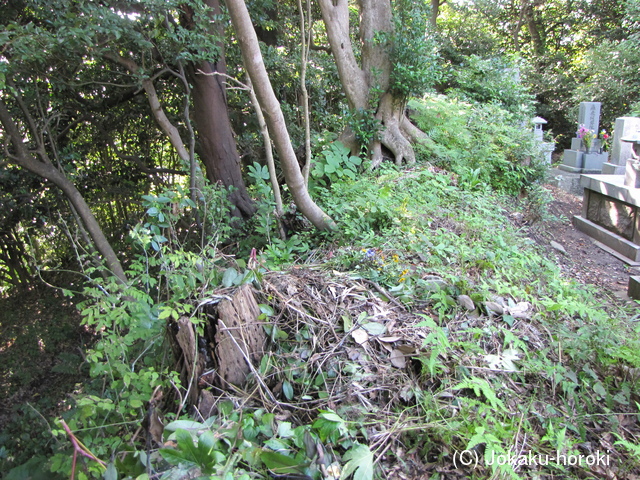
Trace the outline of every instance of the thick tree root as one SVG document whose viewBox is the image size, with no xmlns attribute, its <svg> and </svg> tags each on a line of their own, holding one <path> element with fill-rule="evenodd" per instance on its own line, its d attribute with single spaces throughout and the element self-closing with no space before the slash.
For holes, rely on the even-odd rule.
<svg viewBox="0 0 640 480">
<path fill-rule="evenodd" d="M 381 100 L 378 111 L 377 116 L 383 126 L 379 141 L 375 142 L 372 149 L 372 163 L 371 168 L 377 168 L 383 160 L 382 151 L 382 144 L 392 153 L 396 165 L 402 165 L 403 161 L 408 165 L 413 165 L 416 161 L 415 152 L 412 145 L 412 142 L 420 141 L 426 138 L 426 134 L 420 131 L 417 127 L 413 126 L 404 113 L 404 106 L 395 101 L 390 94 L 385 94 Z"/>
</svg>

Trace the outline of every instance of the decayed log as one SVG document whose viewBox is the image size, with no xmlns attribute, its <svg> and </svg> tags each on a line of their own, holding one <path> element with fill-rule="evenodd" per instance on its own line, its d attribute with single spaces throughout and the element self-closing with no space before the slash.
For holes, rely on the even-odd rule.
<svg viewBox="0 0 640 480">
<path fill-rule="evenodd" d="M 223 388 L 229 384 L 241 387 L 245 384 L 247 375 L 251 372 L 250 363 L 256 364 L 260 361 L 264 348 L 266 337 L 264 330 L 258 322 L 260 310 L 252 291 L 250 285 L 243 285 L 236 291 L 231 300 L 223 300 L 218 306 L 217 312 L 218 316 L 216 332 L 214 341 L 218 372 Z"/>
<path fill-rule="evenodd" d="M 204 309 L 209 321 L 205 327 L 204 338 L 198 339 L 194 325 L 189 317 L 183 316 L 175 323 L 173 348 L 180 361 L 180 369 L 182 384 L 188 391 L 186 403 L 197 408 L 203 418 L 207 418 L 214 409 L 215 402 L 211 393 L 201 389 L 211 385 L 225 390 L 232 386 L 241 387 L 245 385 L 247 376 L 252 370 L 252 365 L 258 365 L 264 352 L 266 336 L 262 327 L 258 321 L 260 310 L 250 285 L 243 285 L 230 297 L 213 306 Z"/>
<path fill-rule="evenodd" d="M 176 335 L 176 340 L 182 352 L 184 361 L 184 365 L 186 372 L 182 379 L 185 387 L 188 388 L 188 402 L 192 405 L 196 405 L 198 398 L 198 379 L 203 372 L 204 368 L 205 360 L 201 355 L 198 355 L 197 344 L 194 327 L 189 317 L 181 317 L 178 321 L 178 325 L 179 329 Z"/>
</svg>

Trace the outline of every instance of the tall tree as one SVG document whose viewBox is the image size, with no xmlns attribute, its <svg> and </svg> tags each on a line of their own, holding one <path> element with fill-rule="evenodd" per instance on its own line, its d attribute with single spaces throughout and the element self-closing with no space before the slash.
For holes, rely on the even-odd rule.
<svg viewBox="0 0 640 480">
<path fill-rule="evenodd" d="M 394 18 L 391 0 L 362 0 L 358 2 L 359 11 L 358 40 L 352 40 L 350 24 L 350 5 L 348 0 L 319 0 L 320 7 L 332 53 L 336 63 L 341 83 L 352 112 L 366 122 L 366 117 L 373 115 L 379 123 L 379 135 L 372 137 L 369 146 L 374 166 L 382 162 L 382 146 L 387 147 L 394 157 L 397 165 L 404 161 L 410 164 L 415 162 L 415 154 L 411 143 L 425 135 L 409 122 L 404 111 L 407 97 L 431 81 L 432 66 L 427 65 L 429 48 L 425 25 L 429 22 L 426 9 L 419 11 L 412 1 L 396 2 L 398 10 Z M 395 22 L 402 26 L 403 30 L 396 29 Z M 410 39 L 407 35 L 418 37 Z M 411 48 L 417 46 L 418 50 Z"/>
<path fill-rule="evenodd" d="M 322 230 L 331 230 L 336 228 L 335 222 L 312 200 L 309 194 L 293 148 L 281 107 L 276 97 L 269 79 L 260 50 L 257 36 L 244 0 L 226 0 L 227 5 L 233 26 L 239 42 L 246 69 L 254 87 L 257 99 L 264 112 L 267 125 L 280 158 L 281 166 L 287 183 L 296 205 L 305 216 L 313 225 Z"/>
<path fill-rule="evenodd" d="M 219 182 L 232 189 L 229 196 L 230 200 L 242 215 L 246 217 L 250 216 L 255 212 L 256 208 L 246 189 L 242 175 L 241 164 L 231 123 L 229 118 L 225 76 L 227 72 L 222 36 L 223 32 L 221 22 L 214 19 L 222 13 L 219 0 L 202 0 L 208 8 L 208 17 L 210 21 L 209 31 L 213 38 L 217 38 L 218 54 L 216 58 L 207 58 L 191 62 L 189 76 L 193 84 L 193 106 L 194 118 L 199 136 L 200 151 L 208 179 L 214 183 Z M 190 27 L 193 28 L 195 19 L 192 9 L 184 8 L 187 13 L 186 17 Z"/>
<path fill-rule="evenodd" d="M 21 130 L 11 114 L 4 100 L 0 97 L 0 123 L 3 128 L 4 134 L 13 146 L 13 152 L 8 153 L 8 159 L 18 165 L 52 183 L 63 191 L 77 213 L 92 239 L 97 250 L 102 254 L 109 269 L 121 282 L 126 282 L 126 275 L 115 252 L 104 234 L 93 213 L 80 192 L 72 182 L 58 169 L 54 166 L 46 152 L 46 148 L 42 140 L 44 136 L 26 110 L 22 110 L 29 128 Z M 24 142 L 23 138 L 29 138 L 30 143 L 34 145 L 37 157 L 30 151 Z M 25 105 L 18 94 L 14 94 L 15 100 L 18 105 Z"/>
</svg>

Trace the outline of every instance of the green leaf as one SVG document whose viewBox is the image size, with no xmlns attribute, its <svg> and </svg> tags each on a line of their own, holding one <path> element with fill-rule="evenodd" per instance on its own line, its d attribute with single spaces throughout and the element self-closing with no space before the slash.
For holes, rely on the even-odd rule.
<svg viewBox="0 0 640 480">
<path fill-rule="evenodd" d="M 159 320 L 163 320 L 168 318 L 171 317 L 172 313 L 174 309 L 170 307 L 162 307 L 158 317 Z"/>
<path fill-rule="evenodd" d="M 274 315 L 274 309 L 269 305 L 263 304 L 259 304 L 260 311 L 268 317 L 270 317 Z"/>
<path fill-rule="evenodd" d="M 324 411 L 319 416 L 324 419 L 333 422 L 340 423 L 344 423 L 344 420 L 338 415 L 332 412 L 328 412 Z"/>
<path fill-rule="evenodd" d="M 361 325 L 363 329 L 367 331 L 370 335 L 380 335 L 384 334 L 387 330 L 386 326 L 376 322 L 368 322 L 370 323 L 365 323 Z"/>
<path fill-rule="evenodd" d="M 294 392 L 293 393 L 293 388 L 291 384 L 288 380 L 284 380 L 282 388 L 284 394 L 287 399 L 288 400 L 292 400 Z"/>
<path fill-rule="evenodd" d="M 342 315 L 343 325 L 343 331 L 345 332 L 349 332 L 353 326 L 353 322 L 350 316 L 351 315 Z"/>
<path fill-rule="evenodd" d="M 233 268 L 229 268 L 224 272 L 222 280 L 222 285 L 227 288 L 227 287 L 231 287 L 238 276 L 238 272 Z"/>
<path fill-rule="evenodd" d="M 195 421 L 187 420 L 177 420 L 172 422 L 171 422 L 165 426 L 165 430 L 170 431 L 170 432 L 175 431 L 179 429 L 188 430 L 198 430 L 206 428 L 203 424 Z"/>
<path fill-rule="evenodd" d="M 198 441 L 198 448 L 204 451 L 210 451 L 214 449 L 217 441 L 213 432 L 209 430 L 199 436 Z"/>
<path fill-rule="evenodd" d="M 466 379 L 451 388 L 454 390 L 467 389 L 471 389 L 474 391 L 475 395 L 479 397 L 484 396 L 488 402 L 494 409 L 499 408 L 500 410 L 507 411 L 507 410 L 504 404 L 497 396 L 494 390 L 489 383 L 485 379 L 474 377 Z"/>
<path fill-rule="evenodd" d="M 295 432 L 294 431 L 291 427 L 292 426 L 291 422 L 283 422 L 285 421 L 278 423 L 277 435 L 282 438 L 289 438 L 293 436 L 294 436 Z"/>
<path fill-rule="evenodd" d="M 173 465 L 178 465 L 181 463 L 193 463 L 191 459 L 182 451 L 169 448 L 163 448 L 158 450 L 164 460 L 169 463 Z"/>
<path fill-rule="evenodd" d="M 260 454 L 260 458 L 267 468 L 268 468 L 277 474 L 290 474 L 301 473 L 301 468 L 303 465 L 295 459 L 273 451 L 263 450 Z"/>
<path fill-rule="evenodd" d="M 353 480 L 373 480 L 374 463 L 373 465 L 374 457 L 368 446 L 360 444 L 356 444 L 344 455 L 343 459 L 348 461 L 346 465 L 344 466 L 341 477 L 345 479 L 354 472 Z"/>
<path fill-rule="evenodd" d="M 114 464 L 113 463 L 109 463 L 103 475 L 103 479 L 106 480 L 118 480 L 118 473 L 116 468 Z"/>
<path fill-rule="evenodd" d="M 329 163 L 327 163 L 324 168 L 325 173 L 327 174 L 331 173 L 335 173 L 336 169 L 335 165 L 333 165 Z"/>
<path fill-rule="evenodd" d="M 607 394 L 607 393 L 604 387 L 601 382 L 596 382 L 593 386 L 593 390 L 602 398 L 606 398 Z"/>
</svg>

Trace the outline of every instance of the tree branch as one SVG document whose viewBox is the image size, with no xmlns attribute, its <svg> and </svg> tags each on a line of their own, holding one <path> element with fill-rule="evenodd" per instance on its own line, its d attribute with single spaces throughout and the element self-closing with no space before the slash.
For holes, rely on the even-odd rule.
<svg viewBox="0 0 640 480">
<path fill-rule="evenodd" d="M 177 128 L 172 124 L 166 115 L 160 103 L 155 87 L 151 78 L 144 78 L 142 81 L 142 86 L 145 91 L 155 119 L 167 136 L 182 160 L 188 163 L 190 162 L 190 157 L 185 147 L 179 132 Z M 120 56 L 122 55 L 106 52 L 104 57 L 125 67 L 133 73 L 139 73 L 140 69 L 138 65 L 131 59 Z"/>
<path fill-rule="evenodd" d="M 103 256 L 110 271 L 118 278 L 121 283 L 126 283 L 126 275 L 115 252 L 104 234 L 90 208 L 74 184 L 60 171 L 51 164 L 39 161 L 28 150 L 23 141 L 23 137 L 3 100 L 0 98 L 0 121 L 14 148 L 16 153 L 13 157 L 18 165 L 35 174 L 53 183 L 62 190 L 68 199 L 78 212 L 97 249 Z"/>
</svg>

